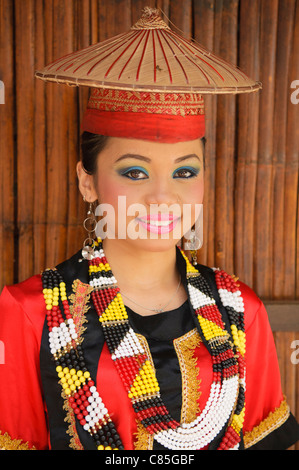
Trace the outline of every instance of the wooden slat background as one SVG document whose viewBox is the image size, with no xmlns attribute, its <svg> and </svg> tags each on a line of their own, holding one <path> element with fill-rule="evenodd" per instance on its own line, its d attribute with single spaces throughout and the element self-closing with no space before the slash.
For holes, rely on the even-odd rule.
<svg viewBox="0 0 299 470">
<path fill-rule="evenodd" d="M 240 66 L 249 75 L 263 83 L 263 92 L 251 95 L 207 97 L 207 161 L 204 209 L 204 244 L 199 253 L 199 262 L 220 267 L 237 275 L 254 289 L 263 300 L 292 301 L 299 299 L 299 206 L 298 201 L 299 105 L 291 103 L 291 82 L 299 79 L 299 0 L 30 0 L 0 0 L 0 78 L 5 84 L 5 104 L 0 106 L 0 143 L 1 147 L 0 174 L 0 253 L 1 257 L 0 286 L 21 281 L 47 267 L 53 266 L 70 256 L 80 248 L 84 238 L 82 224 L 86 209 L 77 188 L 75 166 L 79 156 L 80 123 L 89 91 L 34 80 L 34 71 L 61 56 L 127 30 L 139 18 L 141 10 L 146 5 L 161 8 L 165 15 L 165 21 L 175 25 L 185 35 Z M 299 339 L 299 318 L 297 324 L 274 333 L 281 369 L 283 386 L 293 413 L 299 418 L 299 366 L 291 362 L 292 342 Z"/>
</svg>

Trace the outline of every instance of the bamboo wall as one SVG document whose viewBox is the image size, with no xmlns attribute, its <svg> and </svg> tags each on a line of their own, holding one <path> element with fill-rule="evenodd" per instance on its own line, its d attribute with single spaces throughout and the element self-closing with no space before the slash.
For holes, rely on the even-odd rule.
<svg viewBox="0 0 299 470">
<path fill-rule="evenodd" d="M 254 289 L 261 298 L 287 301 L 299 299 L 299 216 L 298 193 L 299 106 L 291 102 L 291 83 L 299 78 L 299 0 L 38 0 L 0 0 L 0 78 L 5 84 L 5 104 L 0 106 L 1 183 L 0 242 L 1 267 L 0 286 L 20 281 L 62 261 L 79 250 L 84 239 L 82 225 L 86 209 L 77 188 L 75 167 L 79 154 L 80 122 L 89 91 L 34 80 L 34 72 L 59 57 L 126 30 L 138 19 L 142 8 L 147 5 L 161 8 L 169 21 L 187 36 L 194 39 L 225 59 L 237 64 L 250 76 L 263 83 L 263 92 L 241 96 L 207 97 L 206 102 L 207 113 L 206 182 L 204 208 L 204 244 L 199 253 L 199 261 L 210 266 L 219 266 L 237 275 Z M 283 386 L 293 412 L 299 417 L 299 366 L 290 362 L 292 340 L 299 340 L 299 320 L 289 328 L 282 311 L 282 329 L 274 333 L 281 367 Z"/>
</svg>

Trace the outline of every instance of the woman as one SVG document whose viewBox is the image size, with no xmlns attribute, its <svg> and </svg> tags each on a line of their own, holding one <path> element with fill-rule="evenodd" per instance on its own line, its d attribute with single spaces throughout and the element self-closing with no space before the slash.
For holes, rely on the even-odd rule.
<svg viewBox="0 0 299 470">
<path fill-rule="evenodd" d="M 282 394 L 274 343 L 264 306 L 249 287 L 219 269 L 213 269 L 190 262 L 180 245 L 182 236 L 189 238 L 189 248 L 196 250 L 198 207 L 203 202 L 204 184 L 204 101 L 198 92 L 180 93 L 172 87 L 168 91 L 128 90 L 128 84 L 112 88 L 115 78 L 110 78 L 110 88 L 101 88 L 99 76 L 93 87 L 83 122 L 82 159 L 77 166 L 79 188 L 85 201 L 89 203 L 88 217 L 84 223 L 89 235 L 82 249 L 70 259 L 19 284 L 5 287 L 1 297 L 0 337 L 5 345 L 5 363 L 0 370 L 7 386 L 0 389 L 0 444 L 2 448 L 130 450 L 263 449 L 286 449 L 299 439 L 298 426 Z M 98 48 L 88 48 L 88 60 L 82 52 L 63 58 L 64 66 L 58 61 L 41 74 L 44 78 L 60 80 L 57 70 L 78 69 L 88 62 L 93 70 L 99 61 L 106 78 L 119 59 L 124 61 L 116 73 L 120 77 L 143 40 L 144 46 L 132 68 L 138 80 L 142 78 L 142 63 L 148 63 L 148 48 L 151 41 L 154 46 L 154 72 L 152 80 L 165 88 L 165 77 L 156 78 L 163 57 L 168 77 L 174 78 L 170 59 L 163 54 L 162 40 L 175 42 L 175 37 L 154 11 L 146 9 L 140 21 L 132 27 L 128 37 L 120 37 L 104 43 L 105 54 L 99 58 Z M 213 74 L 219 75 L 224 67 L 229 77 L 239 72 L 214 56 Z M 258 89 L 241 74 L 245 82 L 238 91 Z M 223 89 L 230 93 L 229 81 L 223 78 Z M 80 78 L 70 75 L 69 82 L 80 84 Z M 95 227 L 95 215 L 103 216 L 102 222 Z M 124 45 L 119 57 L 111 54 Z M 108 69 L 104 70 L 104 59 L 110 60 Z M 213 77 L 213 91 L 220 92 Z M 90 234 L 95 230 L 97 237 L 90 241 Z M 183 68 L 183 58 L 175 55 Z M 186 55 L 192 44 L 184 46 Z M 97 212 L 92 211 L 97 200 Z M 199 70 L 194 57 L 193 66 Z"/>
</svg>

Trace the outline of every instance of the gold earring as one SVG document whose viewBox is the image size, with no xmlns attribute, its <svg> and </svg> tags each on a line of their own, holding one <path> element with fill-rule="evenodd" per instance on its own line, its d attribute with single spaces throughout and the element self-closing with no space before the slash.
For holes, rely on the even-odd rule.
<svg viewBox="0 0 299 470">
<path fill-rule="evenodd" d="M 87 260 L 93 259 L 94 255 L 95 241 L 93 237 L 92 236 L 93 232 L 95 232 L 97 223 L 94 211 L 93 202 L 89 202 L 89 207 L 87 212 L 87 216 L 83 222 L 83 226 L 86 231 L 88 235 L 86 239 L 84 240 L 83 247 L 81 252 L 84 259 L 89 259 Z M 84 202 L 86 202 L 86 198 L 84 195 L 83 198 Z M 82 258 L 81 260 L 78 261 L 82 261 Z"/>
<path fill-rule="evenodd" d="M 196 266 L 197 264 L 197 249 L 199 240 L 197 236 L 196 237 L 196 233 L 195 229 L 193 229 L 191 230 L 190 249 L 190 254 L 192 261 L 193 266 Z"/>
<path fill-rule="evenodd" d="M 189 251 L 190 253 L 191 261 L 194 267 L 195 266 L 197 265 L 197 250 L 201 248 L 202 244 L 202 242 L 200 238 L 199 237 L 199 233 L 197 233 L 196 228 L 197 227 L 193 226 L 185 237 L 188 241 L 184 244 L 184 249 Z"/>
</svg>

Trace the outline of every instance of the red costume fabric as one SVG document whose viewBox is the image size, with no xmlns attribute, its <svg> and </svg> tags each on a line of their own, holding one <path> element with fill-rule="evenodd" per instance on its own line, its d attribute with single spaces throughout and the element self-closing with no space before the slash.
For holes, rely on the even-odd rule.
<svg viewBox="0 0 299 470">
<path fill-rule="evenodd" d="M 49 425 L 40 374 L 40 350 L 42 334 L 46 312 L 40 275 L 35 275 L 21 283 L 5 287 L 0 298 L 0 339 L 4 347 L 4 359 L 0 365 L 0 448 L 17 448 L 23 445 L 40 450 L 51 448 L 49 436 Z M 290 412 L 282 393 L 278 364 L 273 337 L 266 312 L 263 304 L 248 286 L 240 282 L 240 286 L 245 306 L 246 356 L 246 407 L 245 422 L 243 430 L 245 447 L 249 448 L 280 428 L 289 418 Z M 101 384 L 99 392 L 110 411 L 126 450 L 135 450 L 135 446 L 137 427 L 133 410 L 111 358 L 105 343 L 98 362 L 97 384 Z M 208 396 L 212 378 L 211 358 L 204 345 L 200 344 L 194 351 L 198 369 L 198 376 L 200 380 L 199 409 L 203 409 Z M 80 448 L 79 441 L 76 448 Z M 89 285 L 82 284 L 83 288 Z"/>
</svg>

